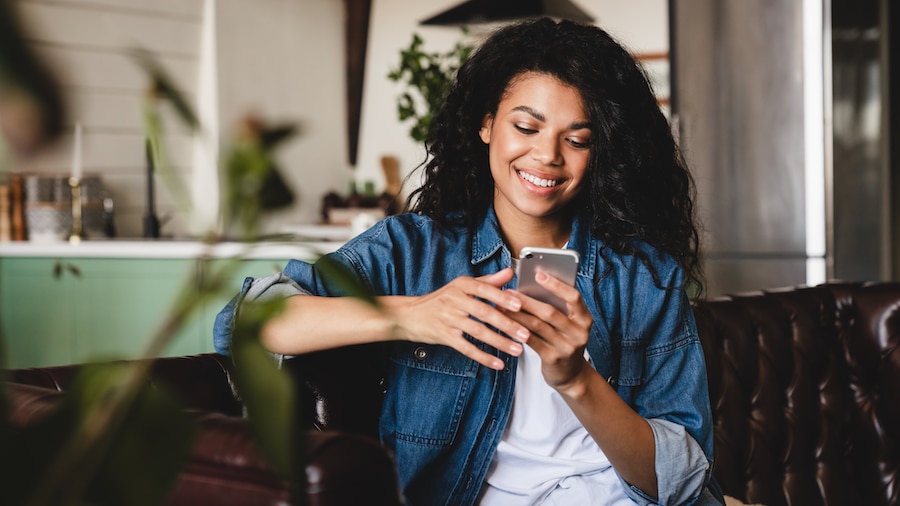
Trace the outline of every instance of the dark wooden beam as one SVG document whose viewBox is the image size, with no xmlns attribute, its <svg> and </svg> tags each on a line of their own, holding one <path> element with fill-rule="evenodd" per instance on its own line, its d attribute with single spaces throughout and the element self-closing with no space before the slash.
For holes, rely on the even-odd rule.
<svg viewBox="0 0 900 506">
<path fill-rule="evenodd" d="M 371 0 L 345 0 L 346 16 L 345 34 L 346 38 L 346 103 L 348 146 L 348 159 L 351 166 L 356 166 L 362 101 L 369 21 L 371 9 Z"/>
</svg>

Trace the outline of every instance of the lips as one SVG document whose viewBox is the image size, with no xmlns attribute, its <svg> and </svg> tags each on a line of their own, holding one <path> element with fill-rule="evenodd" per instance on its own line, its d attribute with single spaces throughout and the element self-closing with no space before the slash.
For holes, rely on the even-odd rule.
<svg viewBox="0 0 900 506">
<path fill-rule="evenodd" d="M 516 171 L 519 177 L 528 182 L 536 186 L 544 188 L 550 188 L 558 185 L 560 181 L 555 179 L 548 179 L 540 178 L 531 174 L 521 171 Z"/>
</svg>

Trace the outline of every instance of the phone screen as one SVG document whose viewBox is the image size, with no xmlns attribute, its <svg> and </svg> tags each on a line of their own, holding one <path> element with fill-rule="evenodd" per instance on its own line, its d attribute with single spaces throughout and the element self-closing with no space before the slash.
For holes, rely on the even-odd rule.
<svg viewBox="0 0 900 506">
<path fill-rule="evenodd" d="M 567 312 L 565 302 L 538 284 L 535 279 L 535 274 L 540 270 L 574 287 L 579 260 L 579 255 L 575 250 L 532 247 L 526 247 L 521 249 L 517 271 L 517 290 L 522 293 L 538 300 L 552 305 L 563 313 Z"/>
</svg>

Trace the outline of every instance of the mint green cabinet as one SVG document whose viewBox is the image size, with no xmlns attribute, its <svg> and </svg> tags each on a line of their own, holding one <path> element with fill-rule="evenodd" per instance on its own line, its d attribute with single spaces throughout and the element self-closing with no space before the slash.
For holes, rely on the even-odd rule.
<svg viewBox="0 0 900 506">
<path fill-rule="evenodd" d="M 213 275 L 226 260 L 204 262 L 194 259 L 66 258 L 0 257 L 0 329 L 5 359 L 3 366 L 13 368 L 58 365 L 96 360 L 140 357 L 146 354 L 151 341 L 166 325 L 180 297 L 198 304 L 197 309 L 171 334 L 168 345 L 153 355 L 162 356 L 184 355 L 212 351 L 212 325 L 217 312 L 238 291 L 245 276 L 263 276 L 281 268 L 285 262 L 276 260 L 242 260 L 222 283 L 219 293 L 200 300 L 200 287 L 204 277 Z"/>
<path fill-rule="evenodd" d="M 73 291 L 73 283 L 70 276 L 53 277 L 55 261 L 48 259 L 13 260 L 0 258 L 0 329 L 6 362 L 10 366 L 31 366 L 39 363 L 54 364 L 68 363 L 74 355 L 74 346 L 72 326 L 73 300 L 67 294 Z"/>
</svg>

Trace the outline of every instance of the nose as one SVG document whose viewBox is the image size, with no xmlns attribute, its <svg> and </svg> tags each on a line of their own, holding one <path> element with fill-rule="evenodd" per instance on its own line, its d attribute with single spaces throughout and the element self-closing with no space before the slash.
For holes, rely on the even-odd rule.
<svg viewBox="0 0 900 506">
<path fill-rule="evenodd" d="M 558 138 L 552 135 L 542 135 L 535 138 L 531 151 L 532 158 L 544 165 L 558 165 L 562 164 L 562 156 L 560 146 L 560 142 Z"/>
</svg>

